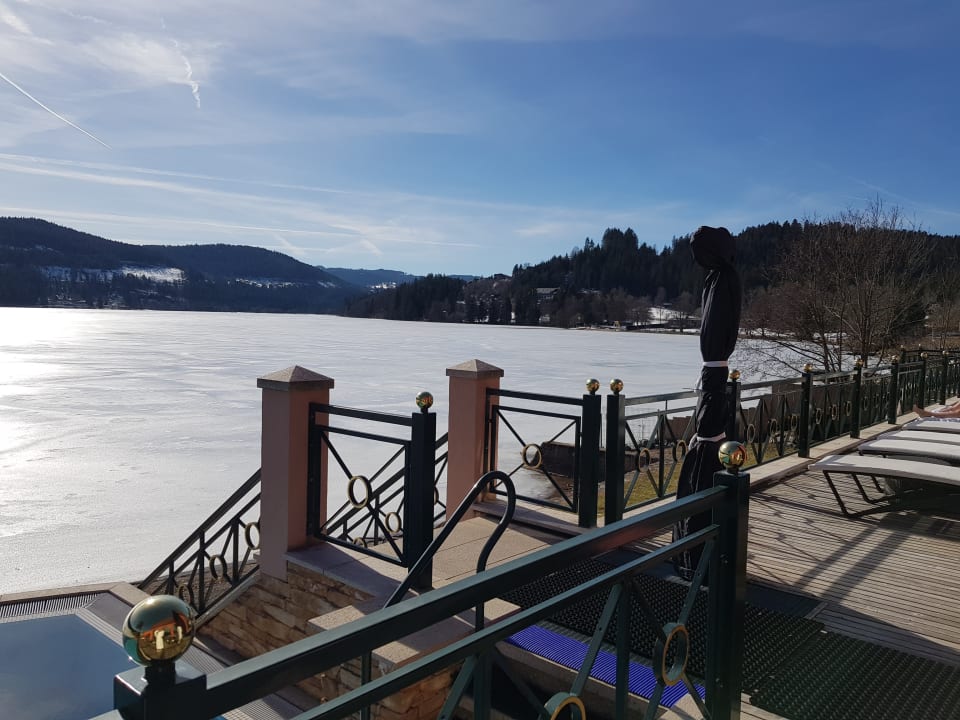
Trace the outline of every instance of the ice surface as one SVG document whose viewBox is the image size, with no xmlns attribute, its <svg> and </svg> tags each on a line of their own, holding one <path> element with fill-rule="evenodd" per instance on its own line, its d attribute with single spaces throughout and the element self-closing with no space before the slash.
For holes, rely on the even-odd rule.
<svg viewBox="0 0 960 720">
<path fill-rule="evenodd" d="M 447 428 L 447 368 L 474 357 L 504 368 L 503 388 L 571 396 L 580 395 L 589 376 L 606 383 L 612 376 L 623 378 L 628 396 L 690 389 L 700 371 L 698 337 L 676 335 L 358 320 L 333 316 L 0 308 L 0 594 L 80 583 L 139 579 L 163 558 L 259 466 L 260 395 L 255 378 L 297 364 L 335 378 L 334 404 L 410 414 L 418 390 L 433 392 L 440 434 Z"/>
</svg>

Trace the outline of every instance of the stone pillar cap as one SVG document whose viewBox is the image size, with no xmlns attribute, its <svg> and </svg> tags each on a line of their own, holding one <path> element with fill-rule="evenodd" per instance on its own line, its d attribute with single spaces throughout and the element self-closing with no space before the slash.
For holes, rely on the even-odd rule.
<svg viewBox="0 0 960 720">
<path fill-rule="evenodd" d="M 446 376 L 451 377 L 473 378 L 504 377 L 504 370 L 491 364 L 485 362 L 478 359 L 472 359 L 446 369 Z"/>
<path fill-rule="evenodd" d="M 265 375 L 257 379 L 257 388 L 289 392 L 290 391 L 307 390 L 330 389 L 334 387 L 334 379 L 315 372 L 297 365 Z"/>
</svg>

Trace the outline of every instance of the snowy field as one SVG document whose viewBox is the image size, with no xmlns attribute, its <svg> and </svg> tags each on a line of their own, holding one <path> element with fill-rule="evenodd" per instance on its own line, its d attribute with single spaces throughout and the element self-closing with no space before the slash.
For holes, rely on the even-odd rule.
<svg viewBox="0 0 960 720">
<path fill-rule="evenodd" d="M 423 388 L 434 393 L 439 434 L 447 428 L 447 367 L 476 357 L 505 369 L 503 388 L 563 395 L 581 395 L 586 377 L 598 377 L 604 385 L 612 376 L 623 378 L 627 396 L 687 390 L 695 383 L 701 363 L 697 336 L 416 323 L 348 319 L 329 316 L 0 308 L 0 594 L 83 583 L 138 579 L 148 572 L 259 466 L 259 376 L 296 364 L 335 378 L 332 403 L 406 414 L 414 411 L 414 395 Z"/>
</svg>

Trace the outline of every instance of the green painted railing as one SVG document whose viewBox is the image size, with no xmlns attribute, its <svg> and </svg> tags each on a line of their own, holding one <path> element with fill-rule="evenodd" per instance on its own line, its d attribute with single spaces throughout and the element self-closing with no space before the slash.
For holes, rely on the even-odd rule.
<svg viewBox="0 0 960 720">
<path fill-rule="evenodd" d="M 164 681 L 145 680 L 143 668 L 132 670 L 115 677 L 115 709 L 99 719 L 201 720 L 212 718 L 342 664 L 492 600 L 517 587 L 592 558 L 627 547 L 694 514 L 711 513 L 712 522 L 701 531 L 645 555 L 634 555 L 604 574 L 468 634 L 445 647 L 418 658 L 347 693 L 298 715 L 296 720 L 345 718 L 443 670 L 457 673 L 438 718 L 450 718 L 466 692 L 472 687 L 474 717 L 485 720 L 490 717 L 494 692 L 492 667 L 507 666 L 506 680 L 516 683 L 532 717 L 550 718 L 560 707 L 577 705 L 606 630 L 614 627 L 616 663 L 614 716 L 627 718 L 628 680 L 630 656 L 628 619 L 634 603 L 648 607 L 633 578 L 683 552 L 703 546 L 703 554 L 680 617 L 663 625 L 644 612 L 658 636 L 652 665 L 657 681 L 645 718 L 654 718 L 658 714 L 657 701 L 668 684 L 682 683 L 691 690 L 695 681 L 687 673 L 686 662 L 690 644 L 686 618 L 698 593 L 708 591 L 709 612 L 706 639 L 705 701 L 692 694 L 701 716 L 713 720 L 739 718 L 742 661 L 749 476 L 721 472 L 716 475 L 714 488 L 562 542 L 541 551 L 383 609 L 355 622 L 317 634 L 211 674 L 201 674 L 178 662 L 174 669 L 150 674 Z M 513 672 L 497 646 L 511 636 L 599 592 L 608 598 L 597 633 L 589 642 L 587 657 L 569 690 L 547 698 L 539 696 Z"/>
</svg>

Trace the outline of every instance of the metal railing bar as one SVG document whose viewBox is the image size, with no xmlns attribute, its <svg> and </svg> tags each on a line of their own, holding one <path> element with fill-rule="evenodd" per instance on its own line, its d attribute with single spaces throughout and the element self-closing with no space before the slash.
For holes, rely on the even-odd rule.
<svg viewBox="0 0 960 720">
<path fill-rule="evenodd" d="M 632 420 L 638 420 L 662 416 L 660 415 L 666 416 L 668 414 L 677 414 L 685 412 L 695 412 L 697 408 L 696 404 L 695 405 L 686 406 L 671 408 L 668 410 L 653 410 L 643 413 L 631 415 L 625 415 L 624 419 L 627 423 Z"/>
<path fill-rule="evenodd" d="M 206 529 L 227 514 L 237 502 L 260 482 L 261 476 L 261 470 L 257 469 L 250 478 L 246 481 L 204 521 L 202 525 L 196 530 L 160 563 L 139 585 L 142 586 L 154 581 L 166 570 L 170 563 L 192 546 Z"/>
<path fill-rule="evenodd" d="M 409 439 L 398 438 L 362 431 L 352 429 L 329 426 L 315 426 L 325 430 L 333 434 L 343 435 L 394 444 L 409 444 Z"/>
<path fill-rule="evenodd" d="M 521 407 L 498 404 L 494 407 L 498 410 L 498 414 L 502 415 L 502 411 L 508 411 L 525 414 L 562 419 L 575 420 L 580 419 L 580 416 L 554 412 Z"/>
<path fill-rule="evenodd" d="M 641 404 L 656 404 L 674 400 L 695 398 L 699 397 L 700 392 L 696 390 L 686 390 L 663 394 L 632 397 L 626 398 L 625 405 L 630 406 Z"/>
<path fill-rule="evenodd" d="M 311 414 L 317 413 L 368 420 L 409 427 L 413 425 L 409 415 L 394 414 L 319 403 L 310 403 Z"/>
<path fill-rule="evenodd" d="M 492 396 L 507 397 L 519 399 L 539 400 L 545 402 L 582 406 L 583 403 L 582 398 L 574 398 L 566 396 L 558 396 L 522 391 L 514 391 L 503 389 L 487 388 L 487 397 Z"/>
<path fill-rule="evenodd" d="M 205 697 L 197 698 L 194 706 L 209 714 L 221 713 L 357 657 L 359 648 L 380 647 L 435 623 L 437 617 L 451 617 L 504 590 L 599 553 L 616 548 L 686 516 L 709 509 L 723 501 L 727 489 L 717 488 L 684 498 L 667 507 L 600 529 L 591 535 L 564 541 L 531 557 L 519 559 L 487 571 L 483 577 L 470 578 L 376 612 L 354 622 L 290 644 L 206 676 L 207 685 Z M 298 716 L 298 720 L 340 717 L 387 696 L 404 687 L 552 615 L 560 609 L 698 545 L 718 534 L 718 526 L 712 525 L 673 544 L 654 551 L 503 620 L 336 699 L 325 706 Z"/>
</svg>

